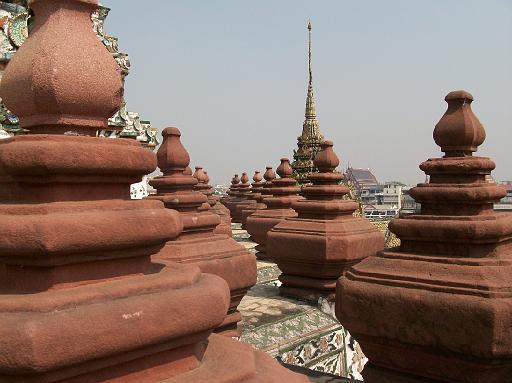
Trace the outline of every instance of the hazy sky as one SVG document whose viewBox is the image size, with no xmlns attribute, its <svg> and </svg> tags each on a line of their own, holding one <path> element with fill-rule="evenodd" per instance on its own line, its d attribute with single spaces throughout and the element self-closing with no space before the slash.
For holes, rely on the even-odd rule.
<svg viewBox="0 0 512 383">
<path fill-rule="evenodd" d="M 487 138 L 478 154 L 492 157 L 498 165 L 494 175 L 497 180 L 512 179 L 512 0 L 388 0 L 360 1 L 332 0 L 202 0 L 105 0 L 101 3 L 112 9 L 105 26 L 107 33 L 119 37 L 120 49 L 131 56 L 132 69 L 126 83 L 127 109 L 137 111 L 156 128 L 175 126 L 181 128 L 183 141 L 191 156 L 192 164 L 205 166 L 215 183 L 228 182 L 234 172 L 261 170 L 268 164 L 276 166 L 281 157 L 291 157 L 303 124 L 307 77 L 307 19 L 311 18 L 313 29 L 313 62 L 314 84 L 320 128 L 325 137 L 332 140 L 343 169 L 347 166 L 371 168 L 379 180 L 400 180 L 407 183 L 421 182 L 425 177 L 418 168 L 419 163 L 441 153 L 432 139 L 433 128 L 446 109 L 445 96 L 450 90 L 465 89 L 474 95 L 473 109 L 486 128 Z"/>
</svg>

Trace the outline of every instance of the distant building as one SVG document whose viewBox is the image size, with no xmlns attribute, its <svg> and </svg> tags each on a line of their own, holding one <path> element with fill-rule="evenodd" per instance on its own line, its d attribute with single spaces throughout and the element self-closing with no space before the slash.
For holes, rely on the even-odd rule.
<svg viewBox="0 0 512 383">
<path fill-rule="evenodd" d="M 499 201 L 501 202 L 495 204 L 495 208 L 496 210 L 505 211 L 512 211 L 512 181 L 505 181 L 500 184 L 505 187 L 507 191 L 507 195 L 503 198 Z"/>
<path fill-rule="evenodd" d="M 353 197 L 360 201 L 361 209 L 365 216 L 371 220 L 389 220 L 397 215 L 402 207 L 403 201 L 403 189 L 406 185 L 396 181 L 388 182 L 381 184 L 377 179 L 370 169 L 358 168 L 349 167 L 344 174 L 346 183 L 353 193 Z"/>
<path fill-rule="evenodd" d="M 349 167 L 344 174 L 345 181 L 353 191 L 355 197 L 359 199 L 363 205 L 374 205 L 378 204 L 377 193 L 382 192 L 383 189 L 376 178 L 373 174 L 370 169 L 356 168 Z"/>
<path fill-rule="evenodd" d="M 387 205 L 391 206 L 396 209 L 400 210 L 402 205 L 402 190 L 406 185 L 400 182 L 392 181 L 393 182 L 388 182 L 383 185 L 383 190 L 381 194 L 377 194 L 377 198 L 382 205 Z"/>
<path fill-rule="evenodd" d="M 414 200 L 409 194 L 411 187 L 402 187 L 401 206 L 401 212 L 406 214 L 409 213 L 419 213 L 421 208 L 421 205 Z"/>
<path fill-rule="evenodd" d="M 221 196 L 227 195 L 226 194 L 230 187 L 229 185 L 219 184 L 218 184 L 214 186 L 214 195 Z"/>
<path fill-rule="evenodd" d="M 512 204 L 512 181 L 506 181 L 502 183 L 503 187 L 504 185 L 507 191 L 507 195 L 499 202 L 506 204 Z"/>
</svg>

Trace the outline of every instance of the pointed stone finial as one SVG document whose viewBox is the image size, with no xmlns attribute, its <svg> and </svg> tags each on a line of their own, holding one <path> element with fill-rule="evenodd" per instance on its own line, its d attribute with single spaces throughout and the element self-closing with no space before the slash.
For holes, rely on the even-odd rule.
<svg viewBox="0 0 512 383">
<path fill-rule="evenodd" d="M 243 172 L 242 174 L 241 181 L 243 185 L 244 183 L 244 185 L 249 183 L 249 178 L 246 172 Z"/>
<path fill-rule="evenodd" d="M 262 182 L 263 178 L 260 171 L 256 170 L 254 175 L 253 177 L 253 181 L 256 183 Z"/>
<path fill-rule="evenodd" d="M 277 169 L 276 168 L 276 173 L 282 178 L 288 178 L 292 176 L 293 170 L 290 164 L 290 162 L 288 158 L 281 158 L 280 161 L 281 162 Z"/>
<path fill-rule="evenodd" d="M 195 167 L 195 171 L 193 174 L 194 178 L 196 178 L 197 179 L 199 183 L 205 183 L 206 181 L 206 176 L 204 171 L 202 167 L 201 166 L 197 166 Z"/>
<path fill-rule="evenodd" d="M 13 57 L 3 75 L 0 88 L 0 94 L 9 109 L 15 111 L 23 127 L 34 133 L 63 134 L 68 131 L 81 135 L 95 136 L 97 130 L 107 129 L 107 120 L 119 109 L 123 92 L 123 88 L 120 68 L 93 31 L 91 23 L 91 14 L 98 6 L 98 0 L 32 0 L 29 5 L 35 14 L 33 32 L 45 29 L 43 33 L 35 33 L 24 43 Z"/>
<path fill-rule="evenodd" d="M 478 146 L 484 142 L 486 135 L 484 128 L 472 110 L 471 105 L 473 97 L 469 92 L 462 90 L 450 92 L 444 99 L 448 104 L 447 110 L 435 127 L 433 135 L 435 142 L 440 146 L 442 151 L 449 157 L 470 156 L 473 152 L 477 151 Z"/>
<path fill-rule="evenodd" d="M 235 174 L 232 180 L 232 184 L 235 185 L 239 184 L 240 182 L 240 178 L 238 174 Z"/>
<path fill-rule="evenodd" d="M 193 176 L 197 181 L 198 183 L 194 186 L 194 190 L 198 191 L 205 195 L 208 200 L 213 192 L 210 185 L 208 185 L 207 181 L 207 177 L 204 172 L 202 167 L 196 165 L 195 169 L 195 173 L 194 171 Z M 211 205 L 210 205 L 209 201 L 205 201 L 198 209 L 198 211 L 207 211 L 211 209 Z M 190 170 L 190 174 L 192 170 L 188 167 L 186 168 Z M 184 173 L 186 176 L 187 170 Z"/>
<path fill-rule="evenodd" d="M 340 163 L 339 159 L 333 150 L 333 142 L 328 140 L 324 140 L 320 146 L 320 150 L 315 157 L 314 164 L 320 172 L 333 172 Z"/>
<path fill-rule="evenodd" d="M 165 128 L 162 133 L 163 141 L 157 152 L 157 158 L 158 166 L 164 175 L 171 175 L 181 173 L 183 173 L 190 163 L 190 158 L 188 153 L 180 141 L 181 133 L 179 129 L 174 127 L 169 128 Z"/>
<path fill-rule="evenodd" d="M 273 170 L 272 166 L 266 166 L 266 170 L 263 176 L 265 180 L 267 183 L 272 181 L 272 180 L 276 178 L 276 175 L 274 171 Z"/>
</svg>

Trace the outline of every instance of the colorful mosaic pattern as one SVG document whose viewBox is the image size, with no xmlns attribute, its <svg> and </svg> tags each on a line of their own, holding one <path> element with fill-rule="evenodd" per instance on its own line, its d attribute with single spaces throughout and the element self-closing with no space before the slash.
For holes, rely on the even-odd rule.
<svg viewBox="0 0 512 383">
<path fill-rule="evenodd" d="M 385 248 L 391 248 L 400 246 L 400 239 L 395 236 L 388 228 L 388 225 L 390 221 L 370 221 L 371 223 L 377 227 L 380 231 L 384 233 L 385 237 Z"/>
</svg>

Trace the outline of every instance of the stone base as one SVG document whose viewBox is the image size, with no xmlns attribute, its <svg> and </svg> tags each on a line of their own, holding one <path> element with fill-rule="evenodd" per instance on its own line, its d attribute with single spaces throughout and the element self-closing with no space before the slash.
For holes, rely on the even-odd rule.
<svg viewBox="0 0 512 383">
<path fill-rule="evenodd" d="M 298 366 L 290 365 L 282 363 L 282 365 L 291 370 L 300 374 L 304 375 L 308 377 L 312 383 L 362 383 L 362 381 L 351 379 L 343 378 L 332 374 L 324 373 Z"/>
<path fill-rule="evenodd" d="M 247 217 L 247 232 L 250 234 L 251 240 L 258 244 L 256 250 L 266 254 L 265 248 L 267 241 L 267 233 L 277 224 L 288 217 L 296 217 L 297 213 L 293 209 L 289 208 L 290 209 L 265 209 L 259 210 Z M 256 255 L 258 259 L 270 259 L 267 255 L 259 254 L 261 255 Z"/>
<path fill-rule="evenodd" d="M 292 372 L 283 367 L 276 361 L 264 353 L 256 351 L 251 347 L 225 337 L 216 335 L 211 335 L 208 342 L 208 346 L 204 355 L 200 367 L 187 373 L 165 380 L 166 383 L 197 383 L 201 382 L 216 383 L 230 383 L 235 382 L 246 383 L 307 383 L 311 381 L 306 377 Z"/>
<path fill-rule="evenodd" d="M 248 207 L 243 208 L 241 213 L 242 219 L 241 218 L 242 229 L 246 230 L 247 223 L 247 219 L 250 215 L 259 210 L 265 209 L 266 205 L 262 203 L 257 203 L 253 205 Z"/>
<path fill-rule="evenodd" d="M 335 302 L 335 292 L 336 280 L 311 280 L 301 286 L 292 282 L 297 278 L 302 281 L 307 278 L 296 277 L 292 276 L 281 275 L 279 279 L 282 283 L 279 289 L 281 295 L 295 298 L 307 301 L 313 303 L 317 303 L 320 298 L 324 298 L 330 301 Z M 302 287 L 307 285 L 311 286 L 311 288 Z M 318 288 L 313 288 L 316 284 Z"/>
<path fill-rule="evenodd" d="M 273 262 L 266 252 L 266 247 L 263 245 L 258 245 L 254 247 L 256 251 L 255 255 L 257 259 L 262 261 Z"/>
<path fill-rule="evenodd" d="M 199 273 L 199 269 L 181 265 L 170 267 L 155 264 L 153 273 L 132 276 L 73 287 L 72 289 L 57 289 L 19 296 L 14 303 L 11 295 L 0 296 L 0 331 L 2 343 L 0 383 L 72 383 L 128 382 L 153 383 L 164 378 L 185 372 L 198 366 L 204 350 L 201 346 L 208 336 L 211 328 L 221 321 L 228 306 L 227 287 L 222 278 Z M 199 313 L 189 318 L 175 313 Z"/>
<path fill-rule="evenodd" d="M 202 272 L 217 275 L 223 278 L 228 284 L 231 296 L 228 314 L 222 325 L 218 328 L 218 332 L 232 336 L 239 336 L 236 322 L 241 319 L 237 307 L 247 290 L 256 283 L 256 264 L 254 255 L 247 251 L 232 239 L 223 235 L 212 235 L 200 237 L 182 235 L 178 240 L 169 241 L 163 249 L 157 254 L 153 258 L 162 262 L 176 262 L 198 266 Z"/>
<path fill-rule="evenodd" d="M 214 331 L 215 333 L 229 337 L 234 338 L 239 338 L 241 334 L 241 330 L 238 324 L 242 319 L 241 314 L 238 310 L 234 310 L 230 309 L 224 320 Z"/>
</svg>

